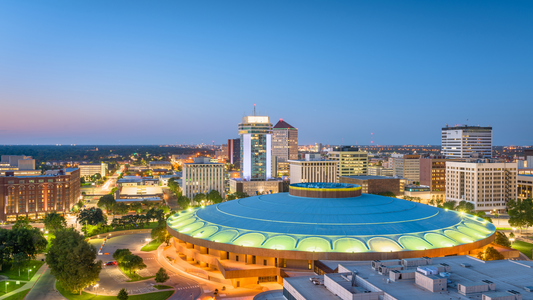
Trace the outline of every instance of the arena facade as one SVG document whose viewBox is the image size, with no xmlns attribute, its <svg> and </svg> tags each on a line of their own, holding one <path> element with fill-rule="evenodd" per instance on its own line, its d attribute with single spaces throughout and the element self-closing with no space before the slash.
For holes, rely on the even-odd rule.
<svg viewBox="0 0 533 300">
<path fill-rule="evenodd" d="M 187 260 L 210 270 L 236 287 L 271 281 L 281 281 L 284 270 L 299 269 L 320 271 L 317 265 L 319 260 L 381 260 L 401 258 L 436 257 L 465 254 L 491 243 L 494 239 L 495 227 L 489 222 L 475 216 L 399 199 L 369 194 L 361 194 L 361 187 L 353 184 L 331 183 L 300 183 L 291 185 L 288 193 L 269 194 L 229 201 L 214 205 L 182 211 L 167 219 L 167 230 L 173 237 L 172 245 L 178 254 Z"/>
</svg>

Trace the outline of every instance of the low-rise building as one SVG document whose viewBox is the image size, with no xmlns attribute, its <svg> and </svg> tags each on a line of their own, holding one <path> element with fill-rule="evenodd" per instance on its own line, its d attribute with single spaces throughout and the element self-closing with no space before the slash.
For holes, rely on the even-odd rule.
<svg viewBox="0 0 533 300">
<path fill-rule="evenodd" d="M 517 198 L 520 199 L 524 199 L 533 198 L 533 175 L 518 175 L 517 178 Z"/>
<path fill-rule="evenodd" d="M 343 262 L 339 264 L 325 262 L 330 269 L 338 269 L 338 273 L 328 273 L 323 275 L 288 277 L 283 279 L 283 289 L 282 293 L 285 299 L 309 300 L 313 299 L 330 300 L 376 300 L 380 299 L 397 300 L 430 299 L 434 300 L 467 299 L 475 298 L 485 300 L 520 300 L 533 299 L 531 281 L 533 270 L 531 262 L 523 261 L 500 260 L 484 262 L 469 256 L 454 256 L 438 258 L 421 258 L 415 259 L 421 264 L 407 264 L 405 259 L 401 260 L 364 262 Z M 392 266 L 391 272 L 379 272 L 383 269 L 387 269 Z M 379 264 L 378 268 L 373 268 L 371 264 Z M 271 297 L 282 296 L 278 294 L 270 294 Z M 396 265 L 386 265 L 390 262 Z"/>
<path fill-rule="evenodd" d="M 249 181 L 243 180 L 239 178 L 233 178 L 229 180 L 229 193 L 241 192 L 245 193 L 250 196 L 265 194 L 273 194 L 281 192 L 284 192 L 285 189 L 288 189 L 286 182 L 280 179 L 272 179 L 264 181 Z"/>
<path fill-rule="evenodd" d="M 306 160 L 289 160 L 290 170 L 290 183 L 315 182 L 337 182 L 337 161 L 332 161 L 320 160 L 320 155 L 316 156 L 312 156 L 308 155 L 310 156 L 306 156 Z"/>
<path fill-rule="evenodd" d="M 339 183 L 347 183 L 360 185 L 362 188 L 362 193 L 377 194 L 389 192 L 393 193 L 397 196 L 403 195 L 403 191 L 401 188 L 400 183 L 401 179 L 400 178 L 380 176 L 344 176 L 339 179 Z"/>
<path fill-rule="evenodd" d="M 172 170 L 172 164 L 168 161 L 150 161 L 149 164 L 149 169 L 153 170 L 158 169 Z"/>
<path fill-rule="evenodd" d="M 79 164 L 80 173 L 82 177 L 83 177 L 87 180 L 90 180 L 91 177 L 96 174 L 100 174 L 102 178 L 106 176 L 107 174 L 108 168 L 108 164 L 103 162 L 99 164 Z"/>
</svg>

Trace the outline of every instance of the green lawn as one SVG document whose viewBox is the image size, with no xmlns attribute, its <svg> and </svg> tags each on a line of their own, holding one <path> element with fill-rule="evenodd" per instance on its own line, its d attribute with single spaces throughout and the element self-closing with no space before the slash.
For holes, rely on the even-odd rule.
<svg viewBox="0 0 533 300">
<path fill-rule="evenodd" d="M 28 267 L 22 268 L 20 272 L 21 275 L 19 277 L 19 272 L 17 268 L 11 269 L 11 265 L 5 264 L 4 264 L 2 268 L 2 271 L 0 271 L 0 275 L 6 276 L 11 280 L 24 280 L 24 281 L 28 280 Z M 33 276 L 37 271 L 44 263 L 45 262 L 35 260 L 31 260 L 28 264 L 31 269 L 30 274 L 30 280 Z"/>
<path fill-rule="evenodd" d="M 135 273 L 131 273 L 127 270 L 126 270 L 121 266 L 119 264 L 119 268 L 128 278 L 129 276 L 130 280 L 126 282 L 132 282 L 144 280 L 156 277 L 154 276 L 143 277 Z"/>
<path fill-rule="evenodd" d="M 512 248 L 516 249 L 523 253 L 531 259 L 532 258 L 532 254 L 533 244 L 521 241 L 514 241 L 512 244 Z"/>
<path fill-rule="evenodd" d="M 154 285 L 153 287 L 159 290 L 166 289 L 170 289 L 174 288 L 172 286 L 162 285 Z"/>
<path fill-rule="evenodd" d="M 153 251 L 157 249 L 162 242 L 156 239 L 157 240 L 153 240 L 149 243 L 145 245 L 141 248 L 141 251 L 147 251 L 145 252 L 152 251 Z"/>
<path fill-rule="evenodd" d="M 91 231 L 91 225 L 89 225 L 89 235 L 86 237 L 91 237 L 99 235 L 104 235 L 113 232 L 118 231 L 133 230 L 152 229 L 158 226 L 158 222 L 150 222 L 147 226 L 146 224 L 143 228 L 137 227 L 139 228 L 129 228 L 123 229 L 125 228 L 119 228 L 113 229 L 107 232 L 101 232 L 94 230 L 93 229 L 94 233 L 92 232 Z M 81 231 L 85 232 L 85 228 Z M 92 226 L 95 227 L 96 229 L 96 226 Z"/>
<path fill-rule="evenodd" d="M 115 296 L 97 296 L 86 292 L 82 292 L 82 295 L 77 294 L 73 294 L 63 289 L 59 283 L 55 284 L 57 289 L 61 294 L 61 295 L 70 300 L 115 300 L 118 298 Z M 175 291 L 161 291 L 163 292 L 158 292 L 136 295 L 129 295 L 128 300 L 164 300 L 169 298 Z"/>
<path fill-rule="evenodd" d="M 23 299 L 30 290 L 31 289 L 27 289 L 22 291 L 21 291 L 8 297 L 3 299 L 4 300 L 19 300 Z"/>
<path fill-rule="evenodd" d="M 7 279 L 8 284 L 6 286 L 6 281 L 2 280 L 4 281 L 0 281 L 0 295 L 5 295 L 6 293 L 6 287 L 7 289 L 7 293 L 8 293 L 22 287 L 25 283 L 26 285 L 26 281 L 20 281 L 20 284 L 18 285 L 17 286 L 16 281 L 8 280 Z"/>
<path fill-rule="evenodd" d="M 496 227 L 496 230 L 510 230 L 513 228 L 507 227 Z"/>
</svg>

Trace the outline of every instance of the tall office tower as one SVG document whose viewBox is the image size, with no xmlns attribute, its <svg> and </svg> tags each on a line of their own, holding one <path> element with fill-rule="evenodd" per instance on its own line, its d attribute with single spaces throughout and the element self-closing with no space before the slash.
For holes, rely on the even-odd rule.
<svg viewBox="0 0 533 300">
<path fill-rule="evenodd" d="M 358 147 L 348 146 L 339 146 L 333 148 L 333 150 L 328 153 L 328 160 L 337 161 L 337 181 L 342 176 L 367 175 L 368 157 L 368 152 L 360 151 Z"/>
<path fill-rule="evenodd" d="M 446 200 L 459 202 L 464 200 L 473 203 L 476 211 L 490 211 L 494 210 L 501 211 L 505 211 L 508 199 L 517 199 L 517 163 L 486 162 L 486 160 L 468 162 L 446 162 Z"/>
<path fill-rule="evenodd" d="M 229 139 L 227 148 L 228 150 L 228 161 L 229 163 L 234 165 L 236 169 L 240 169 L 240 153 L 241 149 L 240 145 L 240 139 Z"/>
<path fill-rule="evenodd" d="M 269 116 L 256 116 L 254 112 L 254 116 L 247 116 L 243 117 L 242 121 L 239 125 L 240 145 L 241 177 L 243 180 L 256 181 L 266 180 L 272 178 L 272 125 L 269 120 Z"/>
<path fill-rule="evenodd" d="M 464 125 L 462 126 L 446 127 L 442 128 L 441 153 L 448 158 L 492 158 L 492 127 L 485 127 Z"/>
<path fill-rule="evenodd" d="M 439 156 L 429 155 L 420 158 L 420 184 L 426 186 L 430 186 L 431 198 L 433 200 L 445 200 L 446 176 L 446 162 L 454 161 L 458 161 L 458 159 L 446 159 L 445 156 Z"/>
<path fill-rule="evenodd" d="M 273 128 L 272 147 L 272 155 L 278 158 L 278 161 L 283 162 L 290 160 L 298 160 L 298 129 L 295 128 L 281 119 Z"/>
</svg>

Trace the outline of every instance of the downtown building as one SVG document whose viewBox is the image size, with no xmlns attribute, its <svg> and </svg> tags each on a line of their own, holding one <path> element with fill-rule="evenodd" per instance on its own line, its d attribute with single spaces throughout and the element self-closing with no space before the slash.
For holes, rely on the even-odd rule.
<svg viewBox="0 0 533 300">
<path fill-rule="evenodd" d="M 335 161 L 322 160 L 320 154 L 305 154 L 305 160 L 289 160 L 290 168 L 290 184 L 297 183 L 322 182 L 337 182 L 337 162 Z"/>
<path fill-rule="evenodd" d="M 393 158 L 393 170 L 394 176 L 404 178 L 409 180 L 413 182 L 420 182 L 420 155 L 414 154 L 402 154 L 400 155 L 396 155 Z"/>
<path fill-rule="evenodd" d="M 506 205 L 508 200 L 517 198 L 517 163 L 491 162 L 488 160 L 475 160 L 470 162 L 446 162 L 446 201 L 466 201 L 474 204 L 476 211 L 497 211 L 502 212 L 506 210 Z"/>
<path fill-rule="evenodd" d="M 241 147 L 240 138 L 238 139 L 229 139 L 228 142 L 227 151 L 228 160 L 227 162 L 234 165 L 235 169 L 240 169 L 240 155 Z"/>
<path fill-rule="evenodd" d="M 273 127 L 272 144 L 273 170 L 272 174 L 276 177 L 279 175 L 290 175 L 290 169 L 288 160 L 298 160 L 298 130 L 286 122 L 282 119 Z"/>
<path fill-rule="evenodd" d="M 337 162 L 337 171 L 336 182 L 338 182 L 339 178 L 343 176 L 367 175 L 368 159 L 368 153 L 364 151 L 360 151 L 358 147 L 350 146 L 337 146 L 332 149 L 328 154 L 327 160 L 333 161 Z"/>
<path fill-rule="evenodd" d="M 243 117 L 242 121 L 239 125 L 239 130 L 241 149 L 240 155 L 241 167 L 241 179 L 249 181 L 262 181 L 270 179 L 272 176 L 272 125 L 269 120 L 269 116 L 257 116 L 247 116 Z"/>
<path fill-rule="evenodd" d="M 26 216 L 33 220 L 38 219 L 43 219 L 46 214 L 53 211 L 60 213 L 68 213 L 79 200 L 81 196 L 80 191 L 80 170 L 77 168 L 67 168 L 57 172 L 53 175 L 15 176 L 11 172 L 6 176 L 0 176 L 0 212 L 0 221 L 6 221 L 13 222 L 20 216 Z"/>
<path fill-rule="evenodd" d="M 446 188 L 446 163 L 452 161 L 459 161 L 456 159 L 448 159 L 444 156 L 429 155 L 420 158 L 420 185 L 424 186 L 428 186 L 430 190 L 430 200 L 439 200 L 444 201 L 446 196 L 445 194 Z"/>
<path fill-rule="evenodd" d="M 209 158 L 203 157 L 194 158 L 194 163 L 183 163 L 182 182 L 183 195 L 192 200 L 194 196 L 201 193 L 206 194 L 213 190 L 215 190 L 219 192 L 222 198 L 224 198 L 224 163 L 212 163 Z"/>
<path fill-rule="evenodd" d="M 83 177 L 87 180 L 90 180 L 92 176 L 96 174 L 100 174 L 102 178 L 106 176 L 108 171 L 108 164 L 103 162 L 99 164 L 81 164 L 77 167 L 79 168 L 81 177 Z"/>
<path fill-rule="evenodd" d="M 462 126 L 446 127 L 442 128 L 441 143 L 441 153 L 448 158 L 492 158 L 492 127 L 485 127 L 464 125 Z"/>
</svg>

